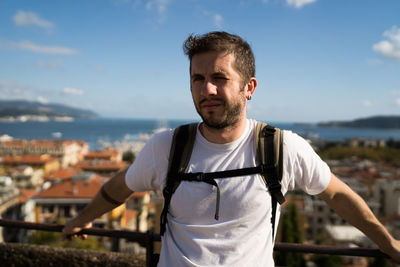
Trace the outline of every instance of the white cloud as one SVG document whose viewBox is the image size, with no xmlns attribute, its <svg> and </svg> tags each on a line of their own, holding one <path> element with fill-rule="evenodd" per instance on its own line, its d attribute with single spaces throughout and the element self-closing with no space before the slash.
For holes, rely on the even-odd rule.
<svg viewBox="0 0 400 267">
<path fill-rule="evenodd" d="M 60 69 L 62 65 L 62 60 L 58 59 L 57 59 L 52 62 L 39 61 L 35 64 L 41 68 L 48 69 Z"/>
<path fill-rule="evenodd" d="M 71 95 L 82 95 L 85 93 L 83 92 L 85 91 L 81 90 L 75 88 L 65 87 L 67 88 L 63 88 L 62 92 L 64 93 L 62 94 Z"/>
<path fill-rule="evenodd" d="M 213 18 L 214 24 L 218 29 L 221 29 L 222 27 L 223 17 L 219 14 L 215 14 Z"/>
<path fill-rule="evenodd" d="M 73 55 L 79 53 L 79 51 L 71 48 L 59 46 L 51 46 L 39 45 L 27 40 L 17 42 L 11 41 L 0 40 L 0 48 L 14 49 L 19 50 L 28 51 L 37 53 L 48 54 L 69 55 Z"/>
<path fill-rule="evenodd" d="M 396 105 L 400 107 L 400 98 L 397 98 L 395 101 Z"/>
<path fill-rule="evenodd" d="M 398 28 L 395 24 L 390 30 L 386 30 L 383 34 L 383 36 L 387 38 L 387 40 L 383 40 L 373 45 L 373 50 L 381 55 L 382 57 L 390 59 L 400 60 L 400 28 Z"/>
<path fill-rule="evenodd" d="M 166 10 L 167 6 L 169 0 L 149 0 L 146 4 L 146 9 L 149 10 L 153 10 L 153 6 L 156 9 L 159 15 L 163 15 Z"/>
<path fill-rule="evenodd" d="M 297 8 L 301 8 L 306 5 L 309 4 L 316 2 L 318 0 L 286 0 L 286 3 L 290 6 Z"/>
<path fill-rule="evenodd" d="M 362 104 L 364 105 L 362 106 L 368 107 L 372 106 L 372 102 L 369 100 L 363 100 Z"/>
<path fill-rule="evenodd" d="M 27 86 L 22 86 L 11 81 L 2 79 L 4 80 L 0 80 L 0 99 L 32 99 L 32 91 L 31 89 L 26 87 Z"/>
<path fill-rule="evenodd" d="M 104 72 L 104 68 L 100 65 L 92 65 L 91 68 L 95 71 L 100 73 Z"/>
<path fill-rule="evenodd" d="M 51 22 L 41 18 L 36 14 L 32 12 L 19 10 L 13 17 L 13 21 L 16 26 L 35 26 L 49 30 L 54 28 L 54 23 Z"/>
<path fill-rule="evenodd" d="M 38 100 L 36 101 L 42 104 L 48 104 L 49 102 L 47 99 L 41 96 L 38 96 L 36 100 Z"/>
<path fill-rule="evenodd" d="M 16 82 L 9 80 L 4 79 L 0 79 L 0 99 L 9 100 L 17 100 L 38 101 L 44 103 L 48 102 L 47 98 L 48 99 L 54 98 L 54 91 L 43 88 L 39 88 L 32 86 L 24 84 L 20 84 Z"/>
</svg>

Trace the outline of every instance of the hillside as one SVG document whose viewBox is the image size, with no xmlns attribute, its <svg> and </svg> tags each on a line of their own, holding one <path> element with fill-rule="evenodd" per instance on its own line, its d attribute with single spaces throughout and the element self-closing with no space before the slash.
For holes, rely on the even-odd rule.
<svg viewBox="0 0 400 267">
<path fill-rule="evenodd" d="M 88 110 L 70 107 L 65 105 L 48 103 L 50 104 L 43 104 L 38 102 L 34 102 L 19 100 L 9 100 L 5 101 L 0 99 L 0 117 L 16 117 L 26 115 L 42 116 L 46 116 L 50 118 L 59 117 L 63 117 L 65 116 L 75 118 L 95 118 L 99 116 L 95 112 Z"/>
<path fill-rule="evenodd" d="M 326 122 L 318 123 L 318 126 L 325 126 L 334 127 L 338 126 L 345 127 L 368 128 L 373 128 L 400 129 L 400 116 L 372 116 L 374 117 L 370 117 L 357 119 L 350 121 L 340 121 Z"/>
</svg>

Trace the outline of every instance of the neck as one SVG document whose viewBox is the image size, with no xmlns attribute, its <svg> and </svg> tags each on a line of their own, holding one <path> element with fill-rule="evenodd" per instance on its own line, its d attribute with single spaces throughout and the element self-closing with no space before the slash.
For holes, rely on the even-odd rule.
<svg viewBox="0 0 400 267">
<path fill-rule="evenodd" d="M 226 127 L 222 129 L 218 129 L 209 127 L 205 124 L 201 123 L 199 128 L 201 133 L 206 140 L 210 142 L 220 144 L 229 143 L 234 141 L 238 139 L 243 133 L 246 127 L 247 120 L 245 117 L 241 119 L 238 122 L 231 126 Z"/>
</svg>

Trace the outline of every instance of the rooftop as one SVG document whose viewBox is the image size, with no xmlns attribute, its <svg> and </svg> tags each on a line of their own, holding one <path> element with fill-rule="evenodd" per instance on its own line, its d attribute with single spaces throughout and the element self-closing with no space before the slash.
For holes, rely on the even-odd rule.
<svg viewBox="0 0 400 267">
<path fill-rule="evenodd" d="M 46 175 L 43 178 L 46 180 L 50 180 L 61 179 L 59 180 L 69 179 L 71 178 L 82 171 L 82 169 L 78 167 L 67 167 Z"/>
<path fill-rule="evenodd" d="M 43 155 L 26 155 L 6 156 L 0 157 L 0 162 L 7 164 L 28 164 L 26 165 L 33 164 L 44 164 L 57 160 L 57 158 L 53 157 L 52 157 L 46 154 L 41 154 Z"/>
<path fill-rule="evenodd" d="M 100 175 L 93 174 L 91 178 L 84 180 L 64 180 L 63 182 L 54 185 L 42 192 L 35 196 L 35 199 L 44 198 L 93 198 L 97 193 L 100 189 L 103 184 L 104 177 L 98 176 Z"/>
</svg>

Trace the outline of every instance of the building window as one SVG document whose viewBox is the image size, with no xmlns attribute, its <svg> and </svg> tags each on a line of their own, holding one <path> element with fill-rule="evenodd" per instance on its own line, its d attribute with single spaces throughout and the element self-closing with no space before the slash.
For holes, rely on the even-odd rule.
<svg viewBox="0 0 400 267">
<path fill-rule="evenodd" d="M 78 204 L 76 207 L 78 212 L 79 212 L 85 208 L 86 204 Z"/>
</svg>

